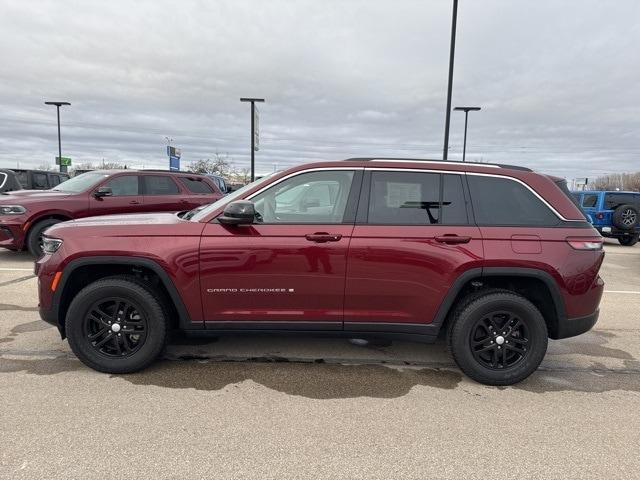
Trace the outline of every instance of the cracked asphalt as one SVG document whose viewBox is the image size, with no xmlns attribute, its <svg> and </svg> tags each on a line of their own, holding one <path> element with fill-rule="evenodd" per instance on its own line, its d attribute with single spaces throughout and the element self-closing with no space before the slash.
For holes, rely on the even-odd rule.
<svg viewBox="0 0 640 480">
<path fill-rule="evenodd" d="M 218 340 L 175 338 L 160 361 L 141 373 L 129 375 L 104 375 L 88 369 L 76 359 L 54 329 L 38 318 L 36 280 L 32 275 L 32 261 L 26 254 L 0 251 L 0 479 L 62 478 L 105 479 L 153 478 L 296 479 L 554 478 L 640 478 L 640 245 L 625 248 L 609 241 L 601 274 L 607 283 L 599 322 L 591 332 L 572 339 L 552 341 L 540 370 L 520 385 L 502 388 L 488 387 L 470 381 L 454 366 L 443 344 L 430 345 L 396 342 L 389 346 L 357 346 L 343 340 L 302 337 L 225 337 Z"/>
</svg>

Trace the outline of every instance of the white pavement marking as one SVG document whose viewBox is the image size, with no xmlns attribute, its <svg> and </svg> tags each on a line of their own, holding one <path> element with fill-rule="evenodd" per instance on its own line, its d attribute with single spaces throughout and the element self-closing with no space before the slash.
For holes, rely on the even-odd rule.
<svg viewBox="0 0 640 480">
<path fill-rule="evenodd" d="M 33 268 L 0 268 L 0 271 L 33 271 Z"/>
<path fill-rule="evenodd" d="M 615 290 L 604 290 L 604 293 L 624 294 L 640 294 L 640 291 L 633 291 Z"/>
</svg>

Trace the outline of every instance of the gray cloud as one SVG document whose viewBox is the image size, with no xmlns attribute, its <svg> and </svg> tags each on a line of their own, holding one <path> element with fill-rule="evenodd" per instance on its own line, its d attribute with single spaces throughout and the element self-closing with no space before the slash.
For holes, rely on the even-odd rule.
<svg viewBox="0 0 640 480">
<path fill-rule="evenodd" d="M 3 67 L 0 71 L 0 166 L 51 164 L 56 153 L 55 112 L 42 101 L 60 99 L 73 103 L 62 112 L 64 154 L 79 162 L 105 160 L 165 168 L 164 136 L 169 134 L 182 149 L 184 163 L 218 152 L 228 152 L 240 166 L 248 162 L 249 105 L 238 102 L 240 96 L 264 96 L 268 102 L 261 106 L 261 151 L 257 154 L 259 173 L 307 161 L 367 155 L 440 158 L 442 145 L 451 3 L 447 1 L 289 1 L 74 2 L 4 1 L 0 42 L 3 46 Z M 470 114 L 468 153 L 470 159 L 521 164 L 561 176 L 573 177 L 640 169 L 638 65 L 636 48 L 640 41 L 640 4 L 634 1 L 460 1 L 453 104 L 482 105 L 483 111 Z M 452 114 L 451 159 L 461 158 L 463 114 Z"/>
</svg>

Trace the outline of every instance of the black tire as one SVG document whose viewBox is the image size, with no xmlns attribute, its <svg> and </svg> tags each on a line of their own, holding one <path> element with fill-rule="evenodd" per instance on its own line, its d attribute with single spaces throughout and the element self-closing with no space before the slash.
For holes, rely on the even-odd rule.
<svg viewBox="0 0 640 480">
<path fill-rule="evenodd" d="M 78 358 L 86 365 L 98 371 L 108 373 L 132 373 L 145 368 L 155 360 L 164 348 L 167 337 L 167 318 L 160 300 L 151 288 L 136 280 L 119 277 L 109 277 L 90 284 L 78 293 L 73 300 L 67 313 L 65 325 L 66 334 L 71 348 Z M 118 323 L 118 331 L 114 327 L 114 323 Z"/>
<path fill-rule="evenodd" d="M 639 220 L 638 210 L 634 205 L 625 204 L 617 207 L 614 211 L 612 217 L 612 221 L 613 225 L 623 230 L 631 230 L 635 228 L 638 224 Z"/>
<path fill-rule="evenodd" d="M 627 236 L 619 237 L 618 238 L 619 243 L 624 246 L 632 246 L 639 242 L 640 234 L 635 233 L 635 235 L 631 235 Z"/>
<path fill-rule="evenodd" d="M 26 242 L 28 250 L 34 257 L 39 258 L 43 255 L 42 246 L 42 236 L 45 230 L 53 225 L 61 222 L 63 220 L 49 218 L 40 221 L 31 227 L 27 236 Z"/>
<path fill-rule="evenodd" d="M 524 297 L 506 290 L 490 290 L 476 294 L 460 303 L 453 314 L 449 326 L 447 338 L 449 349 L 456 363 L 467 376 L 481 384 L 501 386 L 515 384 L 525 379 L 537 369 L 546 353 L 548 341 L 548 333 L 544 319 L 538 309 Z"/>
</svg>

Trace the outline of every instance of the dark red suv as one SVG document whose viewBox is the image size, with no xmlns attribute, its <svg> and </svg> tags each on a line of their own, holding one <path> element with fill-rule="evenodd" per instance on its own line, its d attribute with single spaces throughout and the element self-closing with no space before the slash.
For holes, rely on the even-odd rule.
<svg viewBox="0 0 640 480">
<path fill-rule="evenodd" d="M 35 265 L 39 279 L 40 313 L 43 319 L 57 326 L 78 357 L 89 366 L 103 372 L 124 373 L 143 369 L 159 355 L 171 328 L 206 336 L 245 332 L 293 333 L 433 342 L 444 330 L 455 361 L 468 376 L 485 384 L 508 385 L 524 379 L 536 369 L 545 355 L 548 338 L 558 339 L 581 334 L 595 325 L 604 284 L 598 274 L 603 259 L 602 240 L 570 198 L 563 181 L 519 167 L 466 163 L 386 159 L 353 159 L 301 166 L 265 177 L 198 211 L 184 215 L 160 214 L 92 218 L 60 224 L 48 230 L 44 240 L 45 255 Z"/>
<path fill-rule="evenodd" d="M 217 200 L 223 196 L 217 186 L 208 177 L 194 174 L 163 171 L 108 170 L 84 173 L 62 183 L 49 191 L 21 190 L 0 195 L 0 247 L 16 250 L 27 248 L 35 256 L 39 257 L 42 253 L 42 235 L 45 230 L 55 224 L 68 220 L 91 216 L 122 213 L 189 210 Z"/>
</svg>

